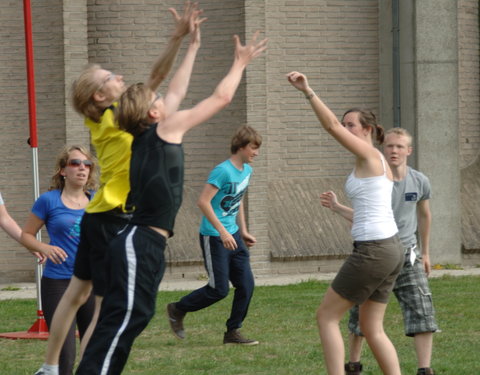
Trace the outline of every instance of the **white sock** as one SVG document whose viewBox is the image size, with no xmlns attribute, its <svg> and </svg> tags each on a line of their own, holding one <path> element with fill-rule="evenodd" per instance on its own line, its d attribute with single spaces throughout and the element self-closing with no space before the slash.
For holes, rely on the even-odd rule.
<svg viewBox="0 0 480 375">
<path fill-rule="evenodd" d="M 59 375 L 59 365 L 51 365 L 44 363 L 41 369 L 43 370 L 44 374 L 45 375 Z"/>
</svg>

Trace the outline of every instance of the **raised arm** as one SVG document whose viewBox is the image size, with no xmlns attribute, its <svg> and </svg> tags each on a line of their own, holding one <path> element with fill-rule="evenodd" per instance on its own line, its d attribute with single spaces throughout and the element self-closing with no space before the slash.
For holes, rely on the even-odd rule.
<svg viewBox="0 0 480 375">
<path fill-rule="evenodd" d="M 21 242 L 27 249 L 33 253 L 37 252 L 42 254 L 45 257 L 51 260 L 53 263 L 58 264 L 62 263 L 67 257 L 67 255 L 64 250 L 56 246 L 49 245 L 37 240 L 35 236 L 42 227 L 44 225 L 44 221 L 42 220 L 34 214 L 30 213 L 21 235 Z"/>
<path fill-rule="evenodd" d="M 378 153 L 372 145 L 370 145 L 351 133 L 340 123 L 335 115 L 314 92 L 309 85 L 307 78 L 304 74 L 294 71 L 287 74 L 287 78 L 291 85 L 303 93 L 307 99 L 324 129 L 329 133 L 344 147 L 360 159 L 368 159 L 372 157 L 378 159 Z"/>
<path fill-rule="evenodd" d="M 20 242 L 22 230 L 21 229 L 14 219 L 10 216 L 5 206 L 6 205 L 1 204 L 0 207 L 0 227 L 11 237 L 18 242 Z"/>
<path fill-rule="evenodd" d="M 207 18 L 198 18 L 192 21 L 193 25 L 191 27 L 191 38 L 189 46 L 184 58 L 181 64 L 175 73 L 169 85 L 164 99 L 165 107 L 165 113 L 166 117 L 178 110 L 180 104 L 186 95 L 192 72 L 193 66 L 200 44 L 200 26 Z"/>
<path fill-rule="evenodd" d="M 184 37 L 189 34 L 194 23 L 194 22 L 203 11 L 197 9 L 197 3 L 191 3 L 190 1 L 186 1 L 183 14 L 180 16 L 174 8 L 168 8 L 174 18 L 175 24 L 175 30 L 166 48 L 161 56 L 157 59 L 152 68 L 150 76 L 147 85 L 150 88 L 155 92 L 168 75 L 172 67 Z"/>
<path fill-rule="evenodd" d="M 431 271 L 431 265 L 429 255 L 430 230 L 431 226 L 431 222 L 432 218 L 429 204 L 429 200 L 420 200 L 417 205 L 417 209 L 418 229 L 421 247 L 422 253 L 422 260 L 425 272 L 428 276 Z"/>
<path fill-rule="evenodd" d="M 347 206 L 343 205 L 339 203 L 336 194 L 332 191 L 321 193 L 320 198 L 321 205 L 330 209 L 334 212 L 340 215 L 344 218 L 351 223 L 353 222 L 353 213 L 354 213 L 353 209 Z"/>
<path fill-rule="evenodd" d="M 164 120 L 162 126 L 157 127 L 158 134 L 163 140 L 174 142 L 180 142 L 184 134 L 190 129 L 208 120 L 231 102 L 241 80 L 243 72 L 249 63 L 263 52 L 266 48 L 267 38 L 257 43 L 258 32 L 256 32 L 248 44 L 242 45 L 237 35 L 234 36 L 235 46 L 235 55 L 233 63 L 228 73 L 217 86 L 212 95 L 199 103 L 191 109 L 176 112 Z"/>
</svg>

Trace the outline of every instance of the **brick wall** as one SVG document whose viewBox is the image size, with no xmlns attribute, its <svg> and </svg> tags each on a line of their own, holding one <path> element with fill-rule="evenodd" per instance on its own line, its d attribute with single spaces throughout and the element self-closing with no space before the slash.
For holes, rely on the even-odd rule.
<svg viewBox="0 0 480 375">
<path fill-rule="evenodd" d="M 479 6 L 479 2 L 475 0 L 460 0 L 458 3 L 458 41 L 459 49 L 458 53 L 459 95 L 459 130 L 460 152 L 460 167 L 463 168 L 471 164 L 478 158 L 480 151 L 480 73 Z"/>
<path fill-rule="evenodd" d="M 378 113 L 378 51 L 377 18 L 378 14 L 377 1 L 301 1 L 270 1 L 267 16 L 267 25 L 270 42 L 267 84 L 269 97 L 268 118 L 270 132 L 269 153 L 277 156 L 271 160 L 269 167 L 274 178 L 347 175 L 352 165 L 344 160 L 350 157 L 320 126 L 303 95 L 290 87 L 286 82 L 284 75 L 289 71 L 298 70 L 306 74 L 312 87 L 333 111 L 340 117 L 347 108 L 358 106 L 369 108 Z"/>
<path fill-rule="evenodd" d="M 0 166 L 0 190 L 10 213 L 17 221 L 24 221 L 32 200 L 31 178 L 31 164 L 30 149 L 26 142 L 28 135 L 28 112 L 26 88 L 25 55 L 23 23 L 23 12 L 19 2 L 11 0 L 3 4 L 0 25 L 0 36 L 3 46 L 0 52 L 0 85 L 2 94 L 0 98 L 0 115 L 2 131 L 0 133 L 0 154 L 3 160 Z M 0 230 L 0 256 L 2 260 L 0 264 L 0 279 L 12 276 L 9 270 L 13 269 L 24 278 L 32 274 L 26 275 L 29 269 L 33 269 L 33 265 L 28 263 L 27 254 L 4 232 Z"/>
<path fill-rule="evenodd" d="M 183 253 L 197 259 L 199 251 L 196 236 L 199 213 L 193 202 L 213 166 L 229 156 L 228 143 L 235 128 L 247 122 L 260 130 L 266 141 L 254 166 L 255 172 L 248 198 L 248 216 L 252 232 L 260 241 L 252 253 L 252 262 L 260 274 L 273 271 L 268 263 L 271 251 L 268 235 L 269 216 L 268 183 L 293 177 L 304 178 L 345 175 L 350 169 L 351 158 L 322 131 L 303 97 L 288 86 L 283 75 L 290 70 L 299 69 L 309 75 L 312 85 L 336 113 L 340 114 L 348 107 L 360 105 L 378 110 L 378 65 L 377 8 L 376 1 L 305 1 L 300 4 L 288 1 L 246 2 L 205 0 L 201 5 L 209 19 L 202 29 L 202 44 L 193 73 L 189 93 L 183 105 L 187 108 L 210 94 L 231 65 L 233 50 L 232 35 L 237 32 L 243 40 L 257 29 L 264 30 L 270 39 L 268 53 L 250 66 L 232 105 L 207 123 L 189 132 L 184 141 L 186 160 L 185 190 L 189 196 L 178 217 L 177 234 L 169 244 L 170 254 Z M 65 103 L 70 83 L 87 60 L 124 75 L 127 84 L 145 80 L 153 61 L 165 46 L 173 23 L 166 4 L 153 1 L 66 0 L 45 2 L 34 1 L 36 57 L 39 104 L 39 123 L 42 175 L 48 176 L 56 148 L 77 134 L 80 141 L 85 135 L 80 120 Z M 22 165 L 23 191 L 20 178 L 16 177 L 11 196 L 6 182 L 1 183 L 5 198 L 12 202 L 25 201 L 17 218 L 21 222 L 31 205 L 29 156 L 27 147 L 17 165 Z M 22 8 L 15 4 L 17 22 L 15 35 L 21 35 Z M 181 10 L 184 1 L 176 0 L 167 4 Z M 26 139 L 25 129 L 21 135 L 15 127 L 12 131 L 19 139 Z M 19 159 L 18 146 L 8 154 Z M 29 259 L 23 250 L 16 247 L 15 256 L 22 254 Z M 16 75 L 22 79 L 23 70 L 16 67 Z M 15 270 L 9 277 L 24 278 Z M 18 48 L 21 52 L 23 38 L 18 38 Z M 19 63 L 23 63 L 23 55 L 17 54 Z M 24 95 L 24 85 L 17 91 Z M 3 32 L 10 38 L 11 29 Z M 48 186 L 43 181 L 42 192 Z M 11 181 L 12 172 L 6 171 Z M 23 268 L 32 269 L 29 263 Z"/>
<path fill-rule="evenodd" d="M 0 188 L 6 201 L 7 208 L 14 219 L 22 226 L 29 213 L 34 197 L 33 193 L 32 152 L 27 143 L 29 136 L 29 126 L 24 35 L 23 3 L 9 0 L 8 4 L 2 4 L 0 35 L 3 46 L 0 55 L 0 86 L 2 90 L 0 109 L 3 130 L 0 137 L 0 154 L 3 158 Z M 53 170 L 56 154 L 65 142 L 65 87 L 64 78 L 62 1 L 58 0 L 32 1 L 32 18 L 36 99 L 36 118 L 38 138 L 38 168 L 40 189 L 41 193 L 48 188 Z M 30 254 L 1 231 L 0 255 L 2 259 L 0 270 L 0 280 L 10 279 L 15 280 L 32 279 L 36 265 Z"/>
<path fill-rule="evenodd" d="M 290 237 L 311 236 L 305 243 L 321 244 L 328 240 L 330 234 L 319 231 L 302 232 L 302 219 L 309 223 L 319 219 L 312 205 L 308 214 L 303 216 L 293 201 L 284 212 L 276 209 L 282 202 L 270 202 L 269 190 L 279 191 L 279 185 L 302 181 L 309 189 L 305 194 L 316 206 L 321 187 L 315 185 L 316 179 L 341 181 L 351 170 L 353 158 L 323 131 L 304 97 L 286 82 L 285 73 L 297 69 L 308 75 L 311 85 L 338 116 L 352 106 L 368 107 L 378 114 L 379 104 L 379 71 L 378 0 L 243 0 L 202 0 L 201 5 L 209 19 L 202 28 L 202 45 L 194 68 L 189 91 L 182 108 L 190 107 L 210 94 L 231 65 L 233 50 L 232 34 L 238 33 L 243 41 L 256 29 L 264 30 L 269 39 L 268 52 L 248 68 L 233 103 L 207 123 L 192 130 L 184 139 L 186 161 L 185 202 L 177 218 L 176 234 L 169 244 L 167 258 L 171 261 L 166 276 L 171 278 L 196 277 L 203 272 L 197 236 L 200 214 L 194 203 L 209 172 L 215 165 L 229 156 L 229 140 L 235 129 L 246 122 L 262 132 L 265 142 L 254 165 L 254 174 L 247 198 L 247 214 L 251 232 L 259 242 L 252 250 L 252 262 L 256 275 L 295 272 L 328 271 L 338 266 L 338 261 L 321 260 L 322 245 L 305 245 L 310 260 L 297 262 L 271 261 L 273 242 L 269 235 L 276 220 Z M 88 143 L 88 135 L 79 116 L 72 111 L 67 101 L 70 84 L 86 62 L 96 62 L 113 71 L 124 75 L 127 84 L 145 80 L 154 60 L 165 47 L 173 22 L 167 7 L 183 8 L 183 0 L 158 1 L 151 0 L 32 0 L 33 10 L 39 140 L 41 191 L 46 191 L 56 152 L 65 143 Z M 22 3 L 17 1 L 7 0 L 0 14 L 0 38 L 7 47 L 0 50 L 0 116 L 3 128 L 0 138 L 0 153 L 4 161 L 1 165 L 0 188 L 12 216 L 23 224 L 33 201 L 31 151 L 27 144 L 28 125 Z M 459 48 L 461 156 L 464 164 L 469 164 L 477 156 L 479 139 L 478 106 L 478 2 L 461 0 L 459 4 Z M 30 255 L 0 230 L 0 281 L 32 280 L 34 266 Z M 300 217 L 293 230 L 288 228 L 293 217 Z M 301 255 L 301 249 L 294 248 L 293 253 Z M 159 90 L 164 91 L 168 80 Z M 340 190 L 341 182 L 334 186 Z"/>
<path fill-rule="evenodd" d="M 287 254 L 301 262 L 276 262 L 269 265 L 271 273 L 304 268 L 306 263 L 301 261 L 302 257 L 309 258 L 309 267 L 313 269 L 323 268 L 322 261 L 312 259 L 311 254 L 323 255 L 334 241 L 329 233 L 316 225 L 322 216 L 318 197 L 321 192 L 318 184 L 308 182 L 329 177 L 344 177 L 351 171 L 353 158 L 324 131 L 303 95 L 290 86 L 285 78 L 285 73 L 296 70 L 306 74 L 313 89 L 339 117 L 349 108 L 358 106 L 369 108 L 378 113 L 379 91 L 378 72 L 378 1 L 321 1 L 309 0 L 298 2 L 281 0 L 269 1 L 266 11 L 266 21 L 269 44 L 267 63 L 267 113 L 268 143 L 265 147 L 268 160 L 268 180 L 270 192 L 285 188 L 286 202 L 278 201 L 280 195 L 270 194 L 268 204 L 271 208 L 268 218 L 269 234 L 280 233 L 286 238 L 299 239 L 297 244 L 288 248 L 270 248 L 273 259 Z M 302 181 L 307 191 L 302 194 L 294 194 L 296 181 Z M 342 189 L 341 183 L 328 187 L 337 190 Z M 270 245 L 279 243 L 278 238 L 270 238 Z M 279 241 L 290 245 L 290 241 Z M 338 249 L 339 254 L 346 249 Z M 283 211 L 277 208 L 284 205 Z M 309 241 L 299 240 L 308 237 Z"/>
<path fill-rule="evenodd" d="M 268 199 L 268 182 L 271 176 L 269 166 L 270 159 L 277 156 L 270 154 L 268 146 L 270 141 L 270 132 L 268 119 L 269 105 L 269 95 L 267 83 L 268 79 L 269 49 L 246 69 L 246 81 L 247 87 L 246 96 L 247 122 L 261 133 L 263 139 L 260 154 L 253 164 L 254 171 L 246 201 L 246 215 L 250 233 L 256 237 L 257 244 L 250 249 L 252 267 L 257 276 L 270 274 L 270 258 L 271 244 L 268 231 L 269 225 L 270 203 Z M 245 1 L 246 22 L 245 27 L 246 40 L 250 39 L 255 31 L 260 30 L 259 41 L 269 35 L 266 25 L 268 17 L 268 2 L 251 1 Z"/>
<path fill-rule="evenodd" d="M 64 38 L 63 42 L 64 56 L 64 73 L 65 107 L 66 143 L 71 144 L 82 144 L 86 146 L 90 145 L 90 138 L 88 129 L 84 125 L 83 120 L 81 116 L 75 112 L 69 102 L 70 98 L 70 89 L 73 82 L 77 77 L 79 73 L 88 62 L 87 14 L 87 0 L 63 0 L 63 26 Z"/>
</svg>

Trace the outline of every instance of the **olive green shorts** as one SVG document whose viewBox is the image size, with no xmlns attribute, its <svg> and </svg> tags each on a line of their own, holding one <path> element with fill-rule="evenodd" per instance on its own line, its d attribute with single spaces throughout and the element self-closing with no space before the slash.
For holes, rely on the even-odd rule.
<svg viewBox="0 0 480 375">
<path fill-rule="evenodd" d="M 396 279 L 402 268 L 404 260 L 404 250 L 397 235 L 390 238 L 380 240 L 364 241 L 355 241 L 352 254 L 348 257 L 336 276 L 331 285 L 334 291 L 344 298 L 359 305 L 367 300 L 371 300 L 382 303 L 387 303 Z"/>
</svg>

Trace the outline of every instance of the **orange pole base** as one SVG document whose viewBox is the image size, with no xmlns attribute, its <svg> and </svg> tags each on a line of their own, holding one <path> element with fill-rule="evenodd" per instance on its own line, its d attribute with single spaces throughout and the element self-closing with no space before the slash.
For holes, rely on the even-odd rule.
<svg viewBox="0 0 480 375">
<path fill-rule="evenodd" d="M 37 319 L 27 332 L 18 332 L 0 333 L 0 338 L 13 339 L 34 339 L 47 340 L 49 336 L 48 329 L 46 322 L 44 318 L 42 310 L 37 310 Z"/>
</svg>

